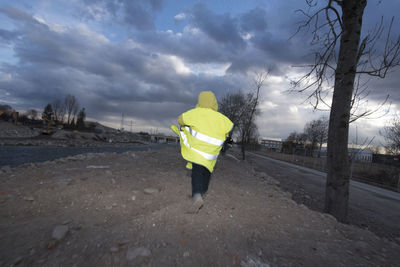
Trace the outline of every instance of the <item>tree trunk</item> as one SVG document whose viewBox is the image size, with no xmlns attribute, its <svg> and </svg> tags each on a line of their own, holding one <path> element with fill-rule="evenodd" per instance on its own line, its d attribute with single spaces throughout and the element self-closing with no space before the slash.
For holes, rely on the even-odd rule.
<svg viewBox="0 0 400 267">
<path fill-rule="evenodd" d="M 347 222 L 349 191 L 349 169 L 348 146 L 349 123 L 352 94 L 353 90 L 357 64 L 363 13 L 366 5 L 366 0 L 345 0 L 341 2 L 342 4 L 342 34 L 340 42 L 339 54 L 335 76 L 335 82 L 329 122 L 327 157 L 327 166 L 328 170 L 326 187 L 325 204 L 325 212 L 329 213 L 342 222 Z"/>
<path fill-rule="evenodd" d="M 245 160 L 245 143 L 244 138 L 242 138 L 241 143 L 241 148 L 242 160 Z"/>
<path fill-rule="evenodd" d="M 321 152 L 323 140 L 322 142 L 322 139 L 319 143 L 319 145 L 318 156 L 316 157 L 320 158 L 321 156 Z"/>
</svg>

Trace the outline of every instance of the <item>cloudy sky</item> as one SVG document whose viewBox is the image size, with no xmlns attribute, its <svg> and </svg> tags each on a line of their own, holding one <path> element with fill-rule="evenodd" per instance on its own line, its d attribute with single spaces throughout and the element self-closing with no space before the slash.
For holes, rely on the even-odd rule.
<svg viewBox="0 0 400 267">
<path fill-rule="evenodd" d="M 121 115 L 124 114 L 125 129 L 129 130 L 132 121 L 134 131 L 142 130 L 169 133 L 168 126 L 176 121 L 177 116 L 195 105 L 198 92 L 211 89 L 220 100 L 227 92 L 246 91 L 254 89 L 252 78 L 255 71 L 261 72 L 270 69 L 270 74 L 262 89 L 260 106 L 261 112 L 258 122 L 260 135 L 265 137 L 286 138 L 291 131 L 302 131 L 306 122 L 329 113 L 315 110 L 306 102 L 307 94 L 289 93 L 291 88 L 290 81 L 306 72 L 307 68 L 297 67 L 311 62 L 313 48 L 310 44 L 310 33 L 302 32 L 290 38 L 295 32 L 302 17 L 294 10 L 306 8 L 305 1 L 299 0 L 247 0 L 202 0 L 72 0 L 68 1 L 48 0 L 1 0 L 0 5 L 0 104 L 8 104 L 19 110 L 36 109 L 42 111 L 46 104 L 71 94 L 77 97 L 81 107 L 85 107 L 88 118 L 115 127 L 120 127 Z M 392 115 L 400 111 L 400 70 L 396 69 L 383 80 L 371 80 L 368 84 L 368 107 L 374 109 L 389 93 L 391 105 L 382 109 L 390 114 L 378 119 L 360 120 L 352 126 L 350 141 L 354 140 L 355 124 L 360 139 L 376 136 L 375 140 L 382 140 L 378 132 Z M 397 0 L 372 1 L 368 3 L 364 19 L 364 34 L 371 30 L 383 15 L 388 22 L 392 16 L 400 14 L 400 7 Z M 396 18 L 392 32 L 399 35 L 400 18 Z"/>
</svg>

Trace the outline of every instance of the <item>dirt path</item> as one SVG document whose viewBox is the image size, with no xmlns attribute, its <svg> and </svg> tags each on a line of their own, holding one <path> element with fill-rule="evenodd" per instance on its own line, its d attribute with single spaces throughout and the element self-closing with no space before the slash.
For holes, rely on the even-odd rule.
<svg viewBox="0 0 400 267">
<path fill-rule="evenodd" d="M 184 213 L 190 202 L 190 179 L 176 148 L 161 151 L 129 152 L 122 154 L 87 154 L 39 164 L 28 164 L 3 172 L 0 176 L 0 266 L 9 266 L 15 264 L 22 266 L 322 266 L 396 266 L 400 260 L 400 247 L 365 230 L 338 223 L 331 217 L 308 209 L 303 205 L 297 205 L 288 194 L 280 190 L 277 182 L 264 173 L 255 173 L 251 166 L 228 156 L 221 158 L 214 173 L 204 207 L 195 216 Z"/>
</svg>

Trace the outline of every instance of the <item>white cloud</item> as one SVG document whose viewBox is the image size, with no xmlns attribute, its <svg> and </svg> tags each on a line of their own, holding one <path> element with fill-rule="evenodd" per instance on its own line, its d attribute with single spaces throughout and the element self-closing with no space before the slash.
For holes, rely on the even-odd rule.
<svg viewBox="0 0 400 267">
<path fill-rule="evenodd" d="M 186 14 L 184 13 L 180 13 L 176 15 L 175 14 L 174 19 L 179 21 L 181 20 L 184 20 L 186 18 Z"/>
<path fill-rule="evenodd" d="M 230 63 L 215 63 L 203 64 L 197 63 L 199 64 L 188 64 L 188 65 L 193 73 L 197 75 L 201 74 L 215 76 L 222 76 L 226 75 L 226 72 L 230 65 Z"/>
<path fill-rule="evenodd" d="M 170 55 L 166 56 L 161 56 L 163 57 L 170 61 L 175 71 L 179 74 L 186 75 L 191 73 L 191 71 L 189 67 L 187 67 L 182 59 L 176 56 Z"/>
</svg>

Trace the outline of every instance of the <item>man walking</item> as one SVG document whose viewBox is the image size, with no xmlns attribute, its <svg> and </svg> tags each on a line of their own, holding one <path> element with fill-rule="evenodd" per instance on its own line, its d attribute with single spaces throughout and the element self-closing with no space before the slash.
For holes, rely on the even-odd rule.
<svg viewBox="0 0 400 267">
<path fill-rule="evenodd" d="M 225 116 L 218 112 L 218 104 L 214 94 L 210 91 L 202 91 L 198 97 L 198 102 L 195 108 L 188 111 L 182 114 L 178 117 L 179 129 L 174 125 L 171 126 L 172 129 L 180 138 L 181 153 L 183 158 L 188 161 L 186 167 L 192 170 L 192 203 L 188 210 L 188 213 L 197 213 L 203 204 L 203 195 L 207 192 L 210 180 L 211 173 L 213 172 L 218 156 L 225 141 L 233 127 L 233 123 Z"/>
</svg>

